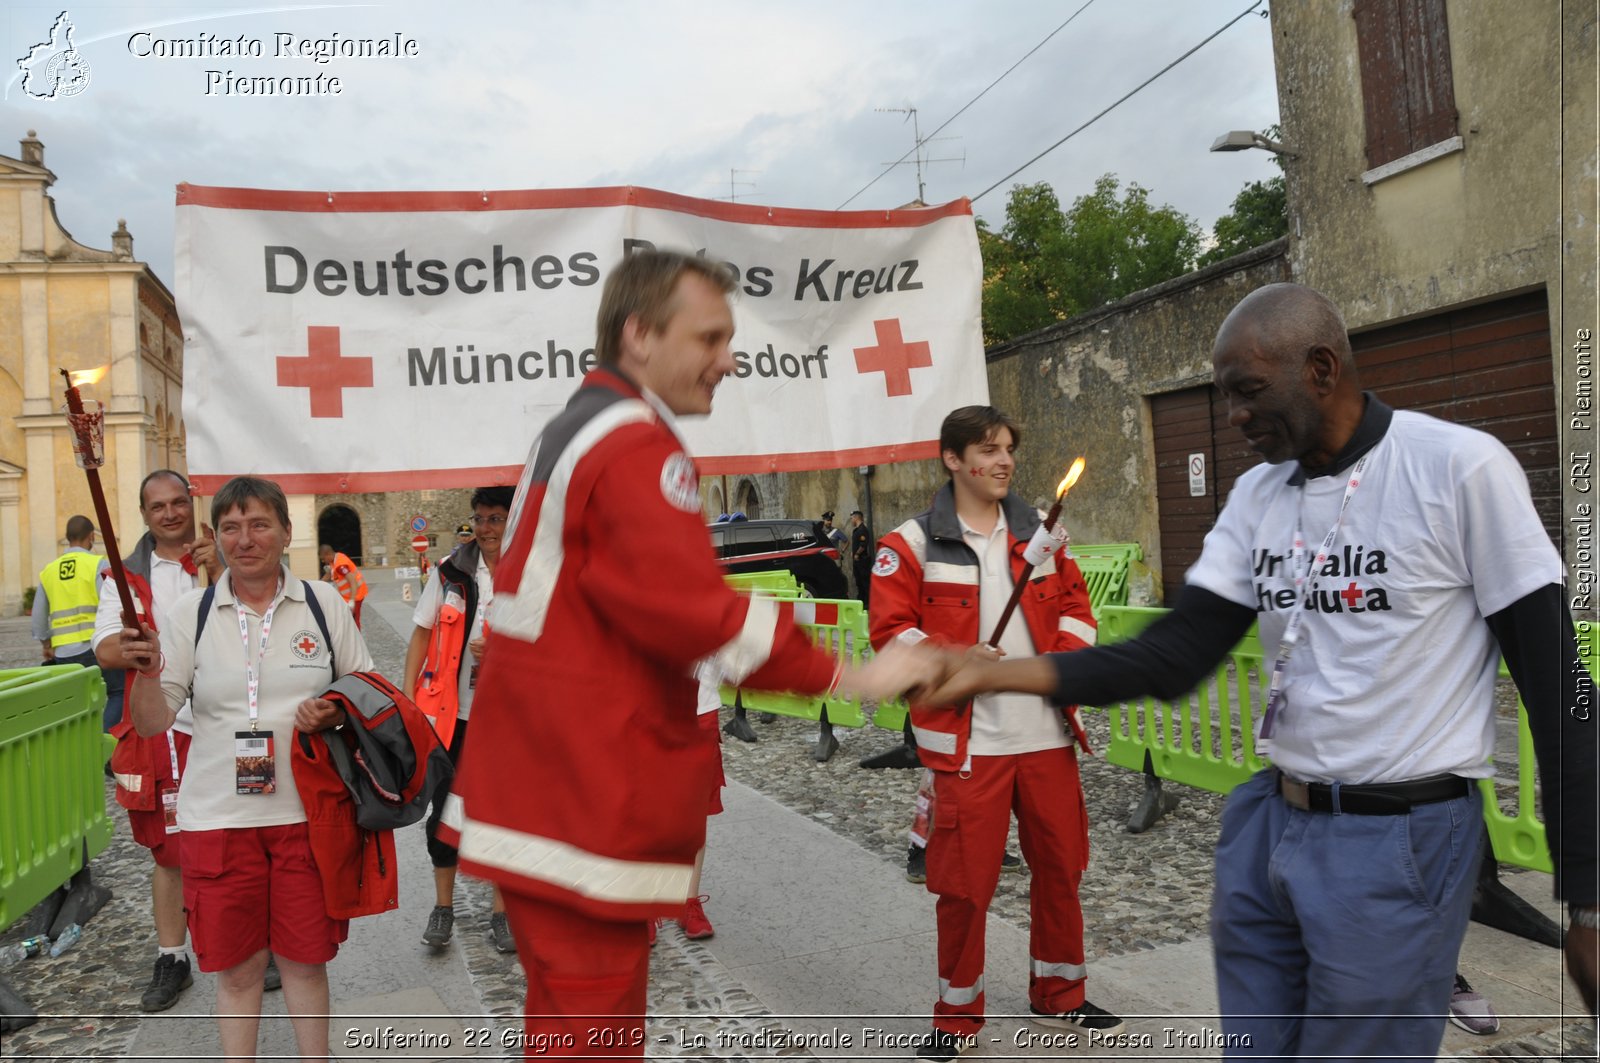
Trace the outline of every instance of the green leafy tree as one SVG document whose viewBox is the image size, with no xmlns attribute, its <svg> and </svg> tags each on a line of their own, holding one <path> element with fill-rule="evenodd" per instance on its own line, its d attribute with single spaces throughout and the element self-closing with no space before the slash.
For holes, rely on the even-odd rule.
<svg viewBox="0 0 1600 1063">
<path fill-rule="evenodd" d="M 1046 182 L 1012 187 L 1005 224 L 997 234 L 980 225 L 979 238 L 984 261 L 983 315 L 986 344 L 997 343 L 1086 311 L 1191 270 L 1200 245 L 1200 230 L 1191 219 L 1167 206 L 1151 206 L 1148 190 L 1131 183 L 1120 196 L 1117 176 L 1108 173 L 1095 182 L 1094 189 L 1063 210 L 1053 189 Z"/>
<path fill-rule="evenodd" d="M 1287 234 L 1288 230 L 1287 200 L 1284 177 L 1280 174 L 1265 181 L 1251 182 L 1243 187 L 1233 202 L 1231 211 L 1217 219 L 1213 231 L 1215 245 L 1199 257 L 1198 266 L 1205 266 L 1262 245 Z"/>
</svg>

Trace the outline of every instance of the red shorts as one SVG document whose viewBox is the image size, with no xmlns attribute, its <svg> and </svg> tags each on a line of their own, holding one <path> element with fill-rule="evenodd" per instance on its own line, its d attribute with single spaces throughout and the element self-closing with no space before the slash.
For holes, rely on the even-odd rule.
<svg viewBox="0 0 1600 1063">
<path fill-rule="evenodd" d="M 724 809 L 720 794 L 726 782 L 722 755 L 718 713 L 708 712 L 700 715 L 702 730 L 708 732 L 708 740 L 716 744 L 717 762 L 713 785 L 709 795 L 707 816 L 721 813 Z"/>
<path fill-rule="evenodd" d="M 127 810 L 132 837 L 138 844 L 150 850 L 155 863 L 163 868 L 178 868 L 180 864 L 179 832 L 166 830 L 165 811 L 161 801 L 162 793 L 176 789 L 168 778 L 157 779 L 156 808 L 149 810 Z M 181 775 L 185 769 L 192 736 L 180 731 L 172 730 Z"/>
<path fill-rule="evenodd" d="M 331 961 L 348 935 L 348 920 L 335 920 L 327 916 L 321 879 L 314 863 L 305 822 L 277 826 L 181 832 L 183 894 L 192 946 L 201 971 L 214 972 L 232 968 L 264 948 L 294 962 L 314 965 Z"/>
</svg>

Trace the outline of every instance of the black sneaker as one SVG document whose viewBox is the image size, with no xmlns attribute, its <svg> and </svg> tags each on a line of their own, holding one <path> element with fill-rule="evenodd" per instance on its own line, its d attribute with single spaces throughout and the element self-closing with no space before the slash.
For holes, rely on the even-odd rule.
<svg viewBox="0 0 1600 1063">
<path fill-rule="evenodd" d="M 155 1012 L 167 1010 L 175 1004 L 181 992 L 193 984 L 191 965 L 187 956 L 181 957 L 164 953 L 156 960 L 152 977 L 141 998 L 140 1007 L 144 1012 Z"/>
<path fill-rule="evenodd" d="M 955 1059 L 976 1045 L 976 1036 L 952 1034 L 946 1031 L 936 1029 L 920 1043 L 916 1059 L 943 1062 Z"/>
<path fill-rule="evenodd" d="M 268 963 L 264 972 L 263 985 L 264 991 L 271 991 L 280 990 L 282 986 L 281 974 L 276 964 L 275 957 L 269 953 Z"/>
<path fill-rule="evenodd" d="M 435 905 L 431 911 L 422 938 L 424 944 L 434 947 L 441 947 L 448 943 L 452 935 L 454 916 L 453 908 L 445 905 Z"/>
<path fill-rule="evenodd" d="M 1025 865 L 1019 856 L 1007 852 L 1003 855 L 1001 867 L 1002 872 L 1019 873 L 1024 870 Z"/>
<path fill-rule="evenodd" d="M 905 874 L 908 881 L 915 883 L 926 883 L 926 848 L 913 845 L 909 847 Z"/>
<path fill-rule="evenodd" d="M 1085 1000 L 1079 1008 L 1060 1013 L 1048 1013 L 1030 1005 L 1032 1021 L 1039 1024 L 1069 1029 L 1088 1031 L 1103 1035 L 1111 1035 L 1122 1031 L 1125 1027 L 1123 1020 Z"/>
<path fill-rule="evenodd" d="M 505 912 L 495 912 L 491 914 L 489 937 L 494 949 L 503 954 L 512 954 L 516 952 L 515 941 L 509 929 L 508 918 Z"/>
</svg>

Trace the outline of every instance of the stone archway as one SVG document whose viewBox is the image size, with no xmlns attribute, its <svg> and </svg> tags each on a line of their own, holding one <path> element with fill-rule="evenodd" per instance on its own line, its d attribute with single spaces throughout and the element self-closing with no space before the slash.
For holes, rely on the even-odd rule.
<svg viewBox="0 0 1600 1063">
<path fill-rule="evenodd" d="M 343 504 L 333 504 L 324 509 L 317 522 L 317 539 L 319 545 L 325 543 L 350 557 L 353 563 L 359 566 L 363 564 L 361 525 L 361 518 L 355 509 Z"/>
<path fill-rule="evenodd" d="M 736 490 L 733 511 L 741 512 L 750 520 L 761 519 L 761 504 L 760 497 L 755 484 L 752 480 L 744 479 L 739 484 Z"/>
</svg>

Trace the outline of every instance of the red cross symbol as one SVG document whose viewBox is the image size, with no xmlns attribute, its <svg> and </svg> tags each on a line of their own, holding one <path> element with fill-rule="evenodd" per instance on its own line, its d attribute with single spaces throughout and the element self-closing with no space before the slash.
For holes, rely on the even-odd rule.
<svg viewBox="0 0 1600 1063">
<path fill-rule="evenodd" d="M 309 636 L 305 636 L 298 641 L 296 646 L 303 655 L 309 657 L 317 651 L 318 647 L 317 641 Z"/>
<path fill-rule="evenodd" d="M 1347 588 L 1339 593 L 1339 596 L 1344 599 L 1347 606 L 1352 609 L 1361 601 L 1362 596 L 1362 592 L 1353 580 Z"/>
<path fill-rule="evenodd" d="M 858 372 L 863 373 L 878 371 L 885 373 L 886 394 L 891 397 L 912 394 L 910 368 L 932 367 L 930 346 L 927 341 L 905 342 L 902 336 L 899 319 L 888 319 L 873 322 L 878 346 L 854 348 Z"/>
<path fill-rule="evenodd" d="M 282 387 L 306 388 L 310 390 L 310 415 L 315 418 L 342 417 L 342 389 L 352 387 L 373 387 L 372 359 L 368 357 L 345 357 L 340 354 L 339 327 L 307 326 L 307 357 L 278 357 L 277 362 L 277 384 Z"/>
</svg>

